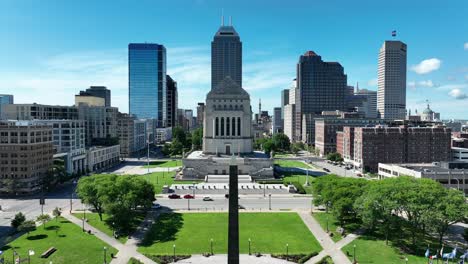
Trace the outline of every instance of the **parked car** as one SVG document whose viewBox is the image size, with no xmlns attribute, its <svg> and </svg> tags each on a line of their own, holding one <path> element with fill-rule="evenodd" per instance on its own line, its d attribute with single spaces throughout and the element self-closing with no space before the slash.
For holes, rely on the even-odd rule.
<svg viewBox="0 0 468 264">
<path fill-rule="evenodd" d="M 174 193 L 172 194 L 171 194 L 167 197 L 170 199 L 180 199 L 180 195 Z"/>
<path fill-rule="evenodd" d="M 228 199 L 229 198 L 229 194 L 225 194 L 225 198 Z M 240 199 L 239 195 L 238 198 L 239 199 Z"/>
<path fill-rule="evenodd" d="M 194 199 L 194 196 L 190 194 L 187 194 L 182 197 L 185 199 Z"/>
<path fill-rule="evenodd" d="M 323 168 L 324 171 L 329 172 L 330 172 L 330 170 L 326 168 Z"/>
<path fill-rule="evenodd" d="M 203 196 L 203 201 L 213 201 L 213 199 L 209 196 L 205 196 L 204 198 Z"/>
<path fill-rule="evenodd" d="M 245 207 L 239 204 L 238 207 L 238 209 L 247 209 Z"/>
<path fill-rule="evenodd" d="M 161 205 L 156 203 L 157 204 L 153 204 L 152 208 L 157 210 L 158 209 L 162 208 L 161 207 Z"/>
</svg>

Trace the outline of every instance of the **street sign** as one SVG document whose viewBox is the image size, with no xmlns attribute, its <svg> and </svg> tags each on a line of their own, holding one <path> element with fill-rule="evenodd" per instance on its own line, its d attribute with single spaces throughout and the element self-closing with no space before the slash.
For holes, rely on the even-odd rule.
<svg viewBox="0 0 468 264">
<path fill-rule="evenodd" d="M 45 198 L 40 198 L 40 205 L 45 205 Z"/>
</svg>

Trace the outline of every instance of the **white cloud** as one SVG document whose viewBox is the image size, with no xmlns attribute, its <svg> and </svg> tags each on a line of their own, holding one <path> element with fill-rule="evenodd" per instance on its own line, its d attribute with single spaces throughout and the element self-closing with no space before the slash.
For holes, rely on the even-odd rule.
<svg viewBox="0 0 468 264">
<path fill-rule="evenodd" d="M 453 89 L 449 92 L 449 96 L 453 97 L 454 98 L 459 100 L 463 99 L 467 99 L 468 97 L 468 95 L 461 90 L 459 89 Z"/>
<path fill-rule="evenodd" d="M 464 49 L 467 50 L 468 50 L 468 42 L 465 42 L 464 45 Z"/>
<path fill-rule="evenodd" d="M 411 69 L 412 70 L 418 74 L 426 74 L 439 69 L 442 61 L 436 58 L 430 58 L 432 59 L 427 59 L 420 62 L 419 64 L 415 65 L 412 66 Z"/>
<path fill-rule="evenodd" d="M 420 87 L 427 88 L 431 88 L 437 86 L 431 81 L 433 80 L 423 80 L 418 82 L 412 81 L 411 81 L 407 83 L 407 87 L 412 88 Z"/>
<path fill-rule="evenodd" d="M 373 87 L 377 86 L 378 82 L 378 79 L 376 78 L 369 80 L 367 84 L 369 85 L 367 86 L 375 86 Z"/>
</svg>

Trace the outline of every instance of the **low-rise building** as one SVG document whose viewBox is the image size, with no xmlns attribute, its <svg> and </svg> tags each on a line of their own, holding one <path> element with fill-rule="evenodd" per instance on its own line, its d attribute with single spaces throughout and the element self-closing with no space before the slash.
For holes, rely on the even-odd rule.
<svg viewBox="0 0 468 264">
<path fill-rule="evenodd" d="M 53 163 L 53 153 L 52 126 L 48 125 L 39 125 L 24 121 L 2 121 L 0 124 L 0 194 L 5 195 L 20 195 L 36 193 L 42 190 L 44 179 Z"/>
<path fill-rule="evenodd" d="M 2 119 L 17 120 L 50 120 L 75 119 L 79 119 L 78 110 L 75 106 L 63 106 L 43 105 L 34 103 L 32 104 L 10 104 L 2 105 Z"/>
<path fill-rule="evenodd" d="M 89 171 L 98 172 L 112 167 L 120 163 L 120 145 L 115 145 L 111 146 L 102 146 L 92 147 L 87 150 L 87 165 Z"/>
<path fill-rule="evenodd" d="M 378 163 L 378 175 L 380 179 L 403 176 L 409 176 L 417 178 L 428 178 L 437 181 L 447 188 L 453 188 L 462 191 L 466 194 L 468 194 L 468 163 L 464 162 L 437 162 L 433 163 L 420 163 L 398 164 L 390 164 Z"/>
<path fill-rule="evenodd" d="M 453 147 L 451 148 L 452 152 L 452 159 L 455 161 L 459 161 L 468 162 L 468 148 L 463 148 Z"/>
<path fill-rule="evenodd" d="M 168 127 L 166 128 L 157 128 L 156 130 L 155 139 L 155 143 L 158 144 L 162 144 L 166 142 L 168 142 L 172 140 L 172 127 Z"/>
</svg>

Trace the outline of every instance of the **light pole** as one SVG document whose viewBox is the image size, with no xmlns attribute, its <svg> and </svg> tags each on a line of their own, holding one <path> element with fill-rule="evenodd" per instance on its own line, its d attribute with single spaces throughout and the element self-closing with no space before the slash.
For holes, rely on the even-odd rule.
<svg viewBox="0 0 468 264">
<path fill-rule="evenodd" d="M 289 260 L 288 254 L 289 256 L 288 252 L 289 254 L 289 248 L 288 250 L 289 246 L 289 245 L 287 242 L 286 247 L 286 260 Z"/>
<path fill-rule="evenodd" d="M 195 182 L 192 183 L 193 196 L 195 199 Z"/>
<path fill-rule="evenodd" d="M 251 255 L 251 239 L 249 237 L 248 241 L 248 243 L 249 249 L 248 247 L 249 251 L 249 255 Z"/>
<path fill-rule="evenodd" d="M 356 263 L 356 244 L 354 244 L 353 247 L 353 263 Z"/>
<path fill-rule="evenodd" d="M 458 178 L 455 178 L 453 179 L 457 181 L 457 190 L 460 190 L 460 182 Z"/>
<path fill-rule="evenodd" d="M 329 229 L 328 218 L 328 212 L 326 215 L 326 229 L 327 233 L 329 233 Z"/>
<path fill-rule="evenodd" d="M 150 173 L 149 160 L 149 138 L 147 141 L 147 173 Z"/>
<path fill-rule="evenodd" d="M 190 198 L 187 199 L 188 205 L 188 211 L 190 211 Z"/>
<path fill-rule="evenodd" d="M 104 249 L 104 264 L 107 264 L 107 257 L 106 259 L 107 251 L 107 247 L 102 248 Z"/>
<path fill-rule="evenodd" d="M 269 210 L 272 210 L 271 203 L 271 192 L 269 195 Z"/>
<path fill-rule="evenodd" d="M 177 245 L 173 244 L 173 256 L 174 264 L 176 261 L 176 246 Z"/>
<path fill-rule="evenodd" d="M 210 242 L 211 255 L 215 255 L 213 253 L 213 240 L 211 237 Z"/>
<path fill-rule="evenodd" d="M 405 263 L 408 264 L 408 258 L 406 256 L 405 261 Z"/>
<path fill-rule="evenodd" d="M 266 186 L 266 179 L 264 179 L 263 184 L 263 196 L 266 197 L 266 188 L 265 190 Z"/>
<path fill-rule="evenodd" d="M 76 179 L 74 182 L 73 180 L 74 188 L 72 190 L 70 198 L 70 214 L 72 213 L 73 199 L 73 194 L 76 190 L 76 182 L 77 184 Z"/>
</svg>

